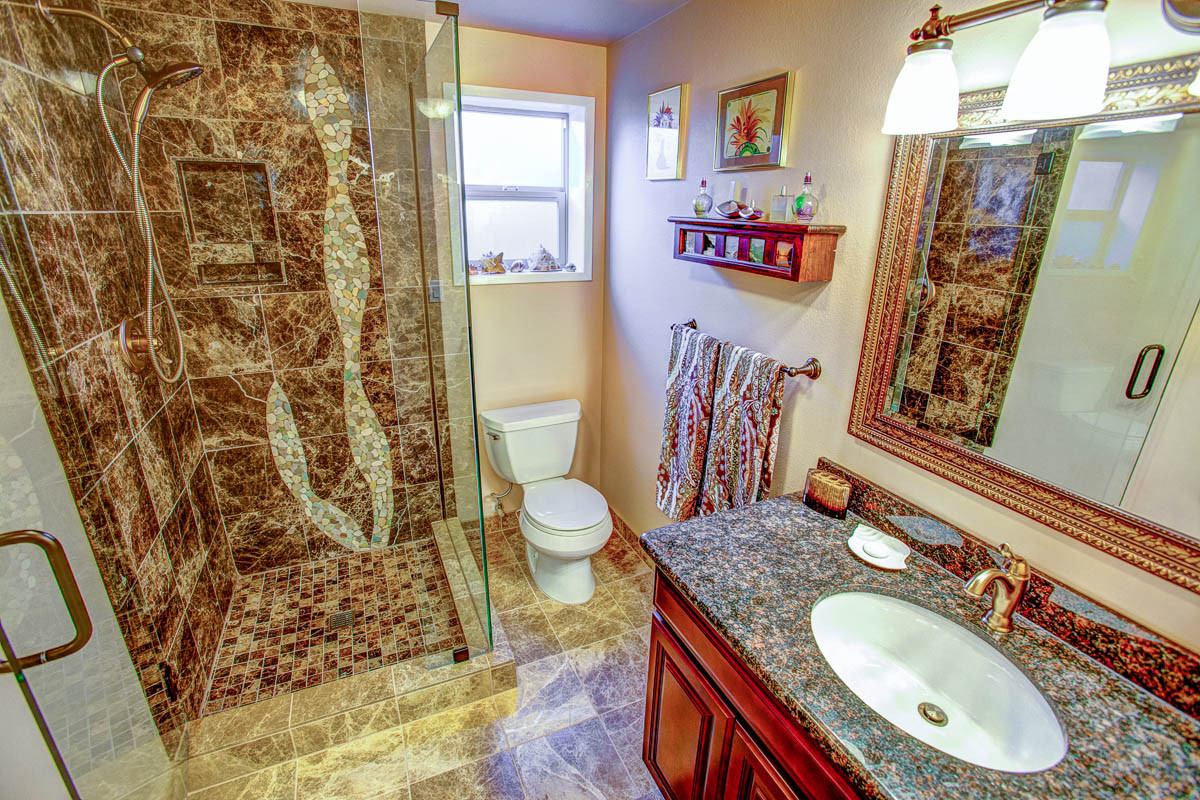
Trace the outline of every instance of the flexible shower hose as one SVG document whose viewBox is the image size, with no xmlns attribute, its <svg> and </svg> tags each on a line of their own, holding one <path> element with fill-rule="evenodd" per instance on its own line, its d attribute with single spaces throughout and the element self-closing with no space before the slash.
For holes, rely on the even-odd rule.
<svg viewBox="0 0 1200 800">
<path fill-rule="evenodd" d="M 104 78 L 122 62 L 115 59 L 104 67 L 97 79 L 95 96 L 100 117 L 109 139 L 127 176 L 132 183 L 136 218 L 146 251 L 145 312 L 145 329 L 149 359 L 155 371 L 161 379 L 169 383 L 177 383 L 182 375 L 184 362 L 182 336 L 177 316 L 157 258 L 152 228 L 140 174 L 140 127 L 133 137 L 131 162 L 127 160 L 107 115 L 103 97 Z M 160 285 L 160 289 L 175 336 L 176 346 L 176 355 L 175 359 L 161 357 L 174 371 L 168 373 L 160 361 L 157 338 L 154 334 L 154 296 L 156 280 Z"/>
</svg>

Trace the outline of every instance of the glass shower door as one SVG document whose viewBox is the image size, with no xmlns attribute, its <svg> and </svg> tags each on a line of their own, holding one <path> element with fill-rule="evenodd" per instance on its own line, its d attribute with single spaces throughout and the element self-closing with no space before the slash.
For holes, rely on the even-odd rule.
<svg viewBox="0 0 1200 800">
<path fill-rule="evenodd" d="M 0 773 L 5 797 L 60 798 L 183 797 L 183 777 L 172 772 L 172 761 L 158 733 L 109 600 L 7 314 L 0 314 L 0 374 L 7 376 L 0 387 L 0 534 L 28 530 L 48 532 L 60 543 L 93 630 L 82 649 L 62 657 L 0 674 L 0 712 L 5 722 L 0 728 Z M 12 653 L 21 658 L 71 642 L 84 624 L 77 606 L 74 618 L 64 599 L 72 594 L 59 586 L 71 580 L 52 571 L 46 552 L 29 537 L 6 536 L 0 549 L 0 620 Z"/>
</svg>

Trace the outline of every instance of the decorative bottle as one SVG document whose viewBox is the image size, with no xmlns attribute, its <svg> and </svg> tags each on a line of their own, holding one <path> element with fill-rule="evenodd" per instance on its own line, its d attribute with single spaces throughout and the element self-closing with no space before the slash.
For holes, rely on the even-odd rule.
<svg viewBox="0 0 1200 800">
<path fill-rule="evenodd" d="M 811 177 L 811 173 L 806 173 L 802 190 L 796 197 L 793 206 L 793 214 L 796 220 L 803 223 L 811 221 L 817 212 L 819 203 L 815 195 Z"/>
<path fill-rule="evenodd" d="M 693 206 L 696 217 L 707 217 L 713 205 L 713 198 L 708 192 L 706 179 L 702 179 L 700 185 L 700 190 L 693 200 Z"/>
<path fill-rule="evenodd" d="M 782 185 L 779 194 L 772 196 L 768 220 L 774 222 L 786 222 L 792 205 L 793 198 L 787 194 L 787 187 Z"/>
</svg>

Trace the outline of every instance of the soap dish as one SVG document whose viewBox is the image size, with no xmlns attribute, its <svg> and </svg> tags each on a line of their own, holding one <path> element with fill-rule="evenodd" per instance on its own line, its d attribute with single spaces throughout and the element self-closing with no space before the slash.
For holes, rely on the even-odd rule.
<svg viewBox="0 0 1200 800">
<path fill-rule="evenodd" d="M 905 569 L 907 557 L 911 554 L 911 549 L 898 539 L 866 525 L 858 524 L 847 541 L 848 549 L 857 557 L 868 564 L 882 569 L 896 571 Z"/>
</svg>

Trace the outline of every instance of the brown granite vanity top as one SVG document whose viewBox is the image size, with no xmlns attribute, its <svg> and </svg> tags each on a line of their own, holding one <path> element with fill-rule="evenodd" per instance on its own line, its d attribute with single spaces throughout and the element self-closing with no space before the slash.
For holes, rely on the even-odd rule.
<svg viewBox="0 0 1200 800">
<path fill-rule="evenodd" d="M 865 796 L 901 800 L 920 798 L 1200 798 L 1200 724 L 1019 615 L 1015 631 L 999 637 L 979 623 L 987 601 L 976 601 L 962 593 L 962 580 L 915 551 L 903 572 L 887 572 L 864 564 L 849 552 L 844 542 L 861 518 L 851 514 L 843 522 L 820 515 L 791 495 L 649 531 L 640 540 L 657 565 L 737 651 L 748 666 L 808 731 Z M 1026 775 L 996 771 L 964 762 L 908 736 L 869 708 L 840 681 L 819 651 L 810 627 L 810 610 L 820 598 L 844 590 L 867 590 L 893 595 L 930 608 L 988 637 L 1011 660 L 1021 666 L 1056 708 L 1069 742 L 1068 754 L 1054 768 Z"/>
</svg>

